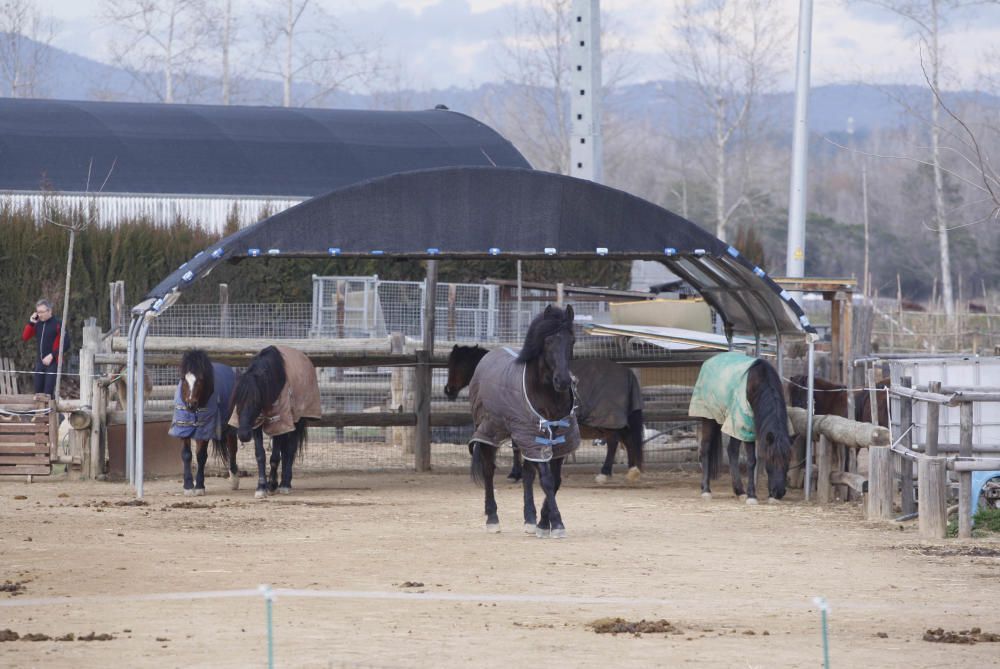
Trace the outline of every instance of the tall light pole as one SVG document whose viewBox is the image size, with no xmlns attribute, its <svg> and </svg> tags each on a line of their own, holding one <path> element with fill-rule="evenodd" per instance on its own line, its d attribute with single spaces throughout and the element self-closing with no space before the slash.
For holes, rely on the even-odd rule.
<svg viewBox="0 0 1000 669">
<path fill-rule="evenodd" d="M 810 80 L 812 0 L 800 0 L 800 7 L 797 57 L 792 166 L 790 190 L 786 266 L 786 275 L 790 277 L 803 277 L 805 261 L 805 234 L 806 188 L 808 145 L 808 101 Z"/>
</svg>

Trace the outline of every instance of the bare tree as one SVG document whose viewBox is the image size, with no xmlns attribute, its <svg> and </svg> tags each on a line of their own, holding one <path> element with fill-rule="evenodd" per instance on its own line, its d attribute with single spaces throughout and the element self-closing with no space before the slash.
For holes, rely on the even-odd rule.
<svg viewBox="0 0 1000 669">
<path fill-rule="evenodd" d="M 190 98 L 201 91 L 197 89 L 206 81 L 203 76 L 199 77 L 195 71 L 212 28 L 203 0 L 104 0 L 104 17 L 114 26 L 117 38 L 112 41 L 111 50 L 115 63 L 124 68 L 145 91 L 165 103 L 174 103 L 179 97 Z"/>
<path fill-rule="evenodd" d="M 48 47 L 56 33 L 54 20 L 41 14 L 32 0 L 8 0 L 0 4 L 0 75 L 6 94 L 12 97 L 33 97 L 40 94 L 42 83 L 47 73 L 50 53 Z"/>
<path fill-rule="evenodd" d="M 305 106 L 320 104 L 336 93 L 356 83 L 365 84 L 377 75 L 381 67 L 377 50 L 355 42 L 342 31 L 334 19 L 312 0 L 285 0 L 281 3 L 268 4 L 259 15 L 265 50 L 266 63 L 260 67 L 261 72 L 281 78 L 283 88 L 283 106 L 290 107 L 293 103 Z M 295 100 L 295 87 L 303 83 L 301 99 Z"/>
<path fill-rule="evenodd" d="M 536 167 L 552 172 L 569 173 L 570 135 L 569 93 L 571 72 L 570 43 L 572 35 L 573 0 L 530 0 L 525 7 L 512 9 L 512 30 L 502 37 L 499 67 L 506 84 L 501 95 L 492 95 L 487 99 L 483 114 L 517 144 Z M 623 31 L 602 16 L 602 96 L 606 100 L 609 92 L 628 75 L 631 66 L 625 55 Z M 602 129 L 606 141 L 616 126 L 613 114 L 604 113 Z"/>
<path fill-rule="evenodd" d="M 674 65 L 686 105 L 697 105 L 691 117 L 707 119 L 700 131 L 707 136 L 710 151 L 694 153 L 706 157 L 701 166 L 713 189 L 716 234 L 721 240 L 726 238 L 728 224 L 739 208 L 748 204 L 752 188 L 749 180 L 751 148 L 754 137 L 754 109 L 760 95 L 772 87 L 779 72 L 783 45 L 787 43 L 789 28 L 773 0 L 679 0 L 675 32 L 680 40 L 680 47 L 667 52 Z M 730 191 L 730 156 L 738 138 L 744 148 L 740 179 Z"/>
<path fill-rule="evenodd" d="M 944 62 L 944 50 L 941 44 L 941 36 L 950 18 L 955 12 L 975 5 L 998 4 L 992 0 L 859 0 L 865 3 L 883 8 L 903 20 L 912 31 L 927 61 L 926 75 L 931 92 L 930 100 L 931 162 L 934 180 L 934 221 L 938 236 L 942 293 L 945 310 L 949 318 L 954 315 L 954 302 L 949 240 L 949 227 L 944 194 L 944 180 L 941 156 L 941 115 L 940 80 Z"/>
</svg>

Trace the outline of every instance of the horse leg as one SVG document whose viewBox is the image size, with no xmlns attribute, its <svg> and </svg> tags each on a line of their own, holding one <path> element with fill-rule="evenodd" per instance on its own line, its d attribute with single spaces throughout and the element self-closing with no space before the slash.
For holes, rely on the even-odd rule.
<svg viewBox="0 0 1000 669">
<path fill-rule="evenodd" d="M 524 528 L 525 533 L 532 534 L 536 533 L 536 508 L 533 495 L 533 487 L 535 476 L 535 468 L 532 462 L 528 462 L 524 465 L 522 482 L 523 490 L 523 506 Z"/>
<path fill-rule="evenodd" d="M 253 432 L 255 447 L 255 455 L 258 471 L 258 478 L 256 490 L 254 494 L 255 498 L 262 498 L 267 497 L 268 493 L 267 478 L 266 473 L 267 457 L 263 441 L 263 433 L 261 429 L 257 427 Z"/>
<path fill-rule="evenodd" d="M 757 504 L 756 485 L 756 447 L 755 442 L 745 442 L 748 475 L 747 488 L 747 495 L 746 504 Z"/>
<path fill-rule="evenodd" d="M 278 489 L 278 466 L 282 459 L 281 444 L 283 440 L 283 434 L 282 436 L 272 437 L 271 442 L 270 469 L 269 473 L 268 488 L 272 494 Z"/>
<path fill-rule="evenodd" d="M 181 455 L 183 464 L 183 483 L 184 495 L 189 496 L 194 494 L 194 488 L 191 469 L 192 455 L 190 443 L 190 439 L 183 439 L 182 444 L 182 451 Z"/>
<path fill-rule="evenodd" d="M 556 500 L 557 488 L 556 484 L 557 478 L 561 483 L 561 460 L 554 460 L 550 462 L 535 463 L 539 470 L 539 476 L 542 488 L 545 493 L 546 499 L 542 511 L 543 516 L 551 529 L 545 530 L 540 523 L 536 536 L 543 537 L 562 538 L 566 536 L 566 532 Z"/>
<path fill-rule="evenodd" d="M 507 480 L 512 483 L 521 480 L 523 475 L 523 471 L 522 458 L 519 449 L 515 446 L 513 449 L 513 462 L 511 471 L 507 476 Z"/>
<path fill-rule="evenodd" d="M 500 533 L 500 527 L 495 497 L 494 480 L 496 465 L 496 454 L 499 448 L 480 443 L 483 471 L 485 499 L 486 530 L 491 533 Z"/>
<path fill-rule="evenodd" d="M 196 447 L 197 471 L 194 484 L 194 496 L 202 496 L 205 494 L 204 473 L 208 455 L 208 441 L 204 440 L 196 440 Z"/>
<path fill-rule="evenodd" d="M 239 470 L 236 462 L 237 448 L 237 440 L 235 432 L 230 432 L 224 435 L 225 446 L 228 450 L 229 478 L 231 491 L 239 489 Z"/>
<path fill-rule="evenodd" d="M 283 436 L 281 447 L 281 482 L 278 488 L 279 494 L 290 494 L 292 489 L 291 483 L 292 479 L 292 470 L 297 446 L 297 442 L 294 433 Z"/>
<path fill-rule="evenodd" d="M 626 480 L 631 483 L 638 482 L 641 476 L 641 470 L 640 466 L 642 443 L 641 444 L 642 434 L 636 434 L 632 429 L 627 429 L 623 431 L 617 431 L 612 438 L 616 443 L 620 438 L 625 448 L 627 457 L 628 469 L 626 476 Z M 612 442 L 609 439 L 609 450 Z"/>
<path fill-rule="evenodd" d="M 608 437 L 606 441 L 606 456 L 601 468 L 600 473 L 595 477 L 595 481 L 599 484 L 606 484 L 612 476 L 614 460 L 616 455 L 618 444 L 617 434 Z"/>
<path fill-rule="evenodd" d="M 699 425 L 700 447 L 699 453 L 701 462 L 702 472 L 702 476 L 701 489 L 703 498 L 711 499 L 710 480 L 710 463 L 712 444 L 712 434 L 714 427 L 708 420 L 702 419 Z"/>
<path fill-rule="evenodd" d="M 736 496 L 740 497 L 745 494 L 740 473 L 739 461 L 741 441 L 731 436 L 727 448 L 733 491 Z"/>
</svg>

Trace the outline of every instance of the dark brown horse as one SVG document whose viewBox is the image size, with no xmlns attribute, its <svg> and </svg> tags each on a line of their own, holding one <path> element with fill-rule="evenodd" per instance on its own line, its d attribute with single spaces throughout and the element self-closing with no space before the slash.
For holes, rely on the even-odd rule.
<svg viewBox="0 0 1000 669">
<path fill-rule="evenodd" d="M 727 450 L 734 493 L 739 497 L 744 494 L 739 465 L 740 444 L 745 443 L 748 477 L 746 492 L 747 504 L 756 504 L 756 463 L 759 448 L 768 476 L 769 497 L 779 501 L 785 494 L 787 472 L 791 454 L 791 442 L 787 427 L 788 420 L 781 379 L 771 364 L 762 359 L 749 358 L 738 352 L 717 354 L 704 363 L 693 391 L 689 415 L 701 417 L 701 433 L 700 456 L 702 464 L 702 497 L 711 497 L 710 480 L 717 478 L 720 469 L 723 426 L 731 436 Z"/>
<path fill-rule="evenodd" d="M 627 481 L 633 482 L 639 480 L 643 459 L 643 402 L 639 381 L 631 370 L 608 360 L 592 359 L 570 361 L 570 370 L 577 379 L 577 393 L 580 406 L 579 419 L 581 439 L 605 439 L 607 446 L 606 457 L 599 473 L 594 479 L 599 483 L 606 483 L 612 475 L 614 460 L 619 444 L 624 444 L 628 459 Z M 449 399 L 455 400 L 461 390 L 469 384 L 480 361 L 489 351 L 478 346 L 464 346 L 454 345 L 448 360 L 448 380 L 443 392 Z M 515 449 L 513 467 L 507 478 L 513 482 L 522 478 L 522 461 L 519 451 Z"/>
<path fill-rule="evenodd" d="M 194 349 L 184 353 L 179 370 L 180 379 L 175 394 L 175 411 L 169 434 L 182 440 L 183 483 L 185 495 L 205 495 L 204 471 L 207 459 L 208 443 L 212 444 L 214 453 L 229 467 L 230 488 L 236 490 L 239 486 L 239 475 L 236 463 L 237 444 L 236 430 L 228 425 L 231 408 L 231 402 L 236 376 L 231 367 L 218 363 L 212 363 L 205 351 Z M 196 475 L 192 477 L 192 442 L 194 440 L 197 465 Z"/>
<path fill-rule="evenodd" d="M 579 446 L 580 434 L 575 414 L 576 406 L 573 378 L 569 366 L 575 342 L 572 306 L 564 309 L 550 305 L 530 323 L 522 350 L 516 356 L 508 350 L 495 350 L 486 355 L 476 369 L 470 384 L 470 402 L 476 429 L 469 444 L 472 460 L 471 469 L 472 479 L 484 485 L 486 525 L 487 531 L 498 532 L 500 527 L 493 485 L 496 453 L 502 441 L 509 437 L 526 461 L 523 484 L 525 528 L 540 537 L 562 538 L 567 534 L 555 496 L 561 485 L 561 470 L 564 458 Z M 545 497 L 537 523 L 533 492 L 533 480 L 537 472 Z"/>
<path fill-rule="evenodd" d="M 847 388 L 844 386 L 819 377 L 814 377 L 814 415 L 835 415 L 848 418 Z M 796 375 L 789 379 L 788 388 L 789 404 L 794 407 L 807 409 L 808 391 L 808 377 L 804 375 Z M 869 391 L 865 389 L 854 390 L 854 420 L 862 422 L 871 422 L 871 404 Z M 876 383 L 876 391 L 878 411 L 878 425 L 888 427 L 888 416 L 885 388 L 890 385 L 890 379 L 884 378 Z"/>
</svg>

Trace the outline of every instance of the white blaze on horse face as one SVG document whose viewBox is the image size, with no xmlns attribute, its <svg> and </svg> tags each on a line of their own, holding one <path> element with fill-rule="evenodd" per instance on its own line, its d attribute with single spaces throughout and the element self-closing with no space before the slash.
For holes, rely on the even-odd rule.
<svg viewBox="0 0 1000 669">
<path fill-rule="evenodd" d="M 194 374 L 190 372 L 186 373 L 184 378 L 188 386 L 189 396 L 193 396 L 194 388 L 196 382 L 196 378 Z"/>
</svg>

